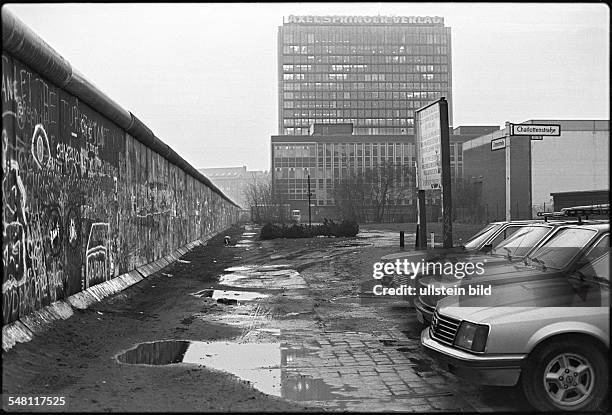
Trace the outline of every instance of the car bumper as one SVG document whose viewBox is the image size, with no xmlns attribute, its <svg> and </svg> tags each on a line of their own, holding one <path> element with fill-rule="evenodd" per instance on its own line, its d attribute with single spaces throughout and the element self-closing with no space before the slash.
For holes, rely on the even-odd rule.
<svg viewBox="0 0 612 415">
<path fill-rule="evenodd" d="M 416 310 L 417 320 L 422 324 L 428 325 L 431 324 L 432 319 L 435 308 L 433 309 L 427 306 L 416 296 L 413 303 Z"/>
<path fill-rule="evenodd" d="M 526 355 L 513 355 L 481 356 L 472 354 L 444 345 L 430 337 L 429 328 L 425 328 L 421 334 L 421 342 L 424 347 L 427 354 L 438 362 L 442 368 L 460 377 L 465 378 L 477 384 L 497 386 L 512 386 L 517 384 Z"/>
</svg>

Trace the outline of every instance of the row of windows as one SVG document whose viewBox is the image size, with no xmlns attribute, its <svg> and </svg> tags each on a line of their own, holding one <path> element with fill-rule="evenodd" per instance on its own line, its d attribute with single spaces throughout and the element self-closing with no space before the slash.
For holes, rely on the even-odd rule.
<svg viewBox="0 0 612 415">
<path fill-rule="evenodd" d="M 336 97 L 336 100 L 341 99 L 346 99 L 346 105 L 338 101 L 337 106 L 348 108 L 354 107 L 363 108 L 370 107 L 375 108 L 380 107 L 378 103 L 389 102 L 386 104 L 381 104 L 382 107 L 395 107 L 392 100 L 404 99 L 409 100 L 413 99 L 430 100 L 443 96 L 446 91 L 425 91 L 419 90 L 411 93 L 412 97 L 407 96 L 410 93 L 406 93 L 406 98 L 402 98 L 401 91 L 395 91 L 397 92 L 385 91 L 385 97 L 380 96 L 381 92 L 379 90 L 379 95 L 377 100 L 373 95 L 371 100 L 366 101 L 365 90 L 363 97 L 357 96 L 357 101 L 353 98 Z M 325 92 L 321 91 L 301 91 L 293 92 L 285 91 L 282 96 L 284 100 L 317 100 L 332 99 L 331 96 L 328 98 L 323 98 Z M 400 105 L 401 108 L 407 105 Z M 371 104 L 364 104 L 368 102 Z"/>
<path fill-rule="evenodd" d="M 350 122 L 355 126 L 380 126 L 397 127 L 399 126 L 410 127 L 414 126 L 414 118 L 354 118 L 350 119 L 336 118 L 330 118 L 334 119 L 338 122 L 346 123 Z M 283 127 L 302 127 L 311 126 L 313 119 L 298 118 L 283 118 Z M 321 121 L 316 119 L 315 118 L 314 122 Z"/>
<path fill-rule="evenodd" d="M 432 74 L 430 79 L 435 82 L 366 82 L 346 82 L 342 83 L 314 82 L 292 83 L 286 81 L 283 85 L 283 91 L 309 91 L 314 92 L 333 91 L 344 91 L 348 92 L 355 91 L 376 92 L 380 91 L 385 92 L 401 92 L 412 93 L 412 91 L 429 91 L 443 89 L 442 86 L 447 86 L 447 82 L 436 82 L 442 80 L 443 76 L 439 75 L 436 77 Z M 402 84 L 407 87 L 398 89 L 392 86 Z M 338 99 L 350 99 L 338 94 Z M 407 96 L 408 99 L 416 96 Z M 384 96 L 380 96 L 376 98 L 384 98 Z"/>
<path fill-rule="evenodd" d="M 342 64 L 320 65 L 310 65 L 321 69 L 301 71 L 296 69 L 283 71 L 287 74 L 290 73 L 299 73 L 306 74 L 308 80 L 310 79 L 309 74 L 313 73 L 320 76 L 324 76 L 330 73 L 345 73 L 368 74 L 376 74 L 380 78 L 377 80 L 390 80 L 390 74 L 421 73 L 427 73 L 431 72 L 438 73 L 446 72 L 449 66 L 445 64 L 422 64 Z M 284 67 L 302 67 L 308 65 L 295 65 L 285 64 Z"/>
<path fill-rule="evenodd" d="M 356 135 L 397 135 L 414 134 L 414 130 L 413 127 L 355 127 L 352 132 Z M 283 135 L 287 135 L 296 136 L 294 135 L 306 136 L 310 135 L 310 127 L 286 127 L 280 130 Z M 330 119 L 323 119 L 322 123 L 329 123 Z"/>
<path fill-rule="evenodd" d="M 294 117 L 298 118 L 302 117 L 307 118 L 323 117 L 322 116 L 328 117 L 330 116 L 335 118 L 340 117 L 350 118 L 379 117 L 377 118 L 383 117 L 387 118 L 392 117 L 414 117 L 414 110 L 410 109 L 381 109 L 377 110 L 365 109 L 359 109 L 343 110 L 339 109 L 335 110 L 313 109 L 303 109 L 299 110 L 283 110 L 283 118 Z"/>
<path fill-rule="evenodd" d="M 414 108 L 420 108 L 423 104 L 421 106 L 421 101 L 415 101 L 405 96 L 400 92 L 400 96 L 395 98 L 379 99 L 373 101 L 370 96 L 358 98 L 353 97 L 344 101 L 315 101 L 314 98 L 302 101 L 298 100 L 294 101 L 288 100 L 283 101 L 282 107 L 285 109 L 299 108 L 309 109 L 316 108 L 364 108 L 368 109 L 373 108 L 393 108 L 397 109 Z M 427 98 L 427 95 L 423 95 L 419 92 L 419 99 Z M 380 96 L 385 93 L 372 92 Z M 445 92 L 441 92 L 439 96 L 443 96 Z"/>
<path fill-rule="evenodd" d="M 432 74 L 424 79 L 420 79 L 424 82 L 397 82 L 401 77 L 393 78 L 394 82 L 388 79 L 388 82 L 356 82 L 352 81 L 344 82 L 291 82 L 287 81 L 283 82 L 283 90 L 288 91 L 347 91 L 377 91 L 381 90 L 390 92 L 397 91 L 397 92 L 404 91 L 409 92 L 423 90 L 429 90 L 438 87 L 443 90 L 448 84 L 448 74 Z"/>
<path fill-rule="evenodd" d="M 405 156 L 413 157 L 415 153 L 415 146 L 413 142 L 370 142 L 366 143 L 352 142 L 341 142 L 339 143 L 326 143 L 274 144 L 273 149 L 274 160 L 298 160 L 302 158 L 308 160 L 317 156 L 321 159 L 324 157 L 330 158 L 362 156 L 394 156 L 398 157 Z M 457 143 L 449 143 L 450 151 L 451 155 L 458 154 L 461 156 L 461 144 Z"/>
<path fill-rule="evenodd" d="M 391 62 L 387 62 L 388 59 L 392 60 L 393 57 L 377 56 L 361 56 L 357 57 L 350 57 L 352 61 L 346 64 L 307 64 L 303 65 L 299 64 L 282 64 L 283 72 L 327 72 L 331 71 L 342 72 L 359 72 L 366 71 L 374 65 L 382 65 L 378 67 L 374 67 L 374 69 L 383 69 L 387 68 Z M 424 56 L 418 56 L 400 56 L 395 63 L 399 64 L 402 72 L 406 70 L 405 64 L 448 64 L 448 58 L 446 55 Z M 363 58 L 361 63 L 359 58 Z"/>
<path fill-rule="evenodd" d="M 273 149 L 274 151 L 274 158 L 281 158 L 310 157 L 316 154 L 322 157 L 364 155 L 400 155 L 405 155 L 412 156 L 414 153 L 414 143 L 410 142 L 386 142 L 364 143 L 347 142 L 345 143 L 324 143 L 302 144 L 275 144 Z M 455 143 L 451 143 L 451 148 L 455 148 Z"/>
<path fill-rule="evenodd" d="M 435 51 L 440 51 L 439 54 L 446 54 L 447 46 L 433 46 L 421 43 L 421 44 L 370 45 L 359 44 L 347 45 L 341 45 L 335 44 L 327 46 L 328 45 L 306 45 L 284 44 L 282 50 L 284 55 L 295 54 L 314 54 L 319 55 L 323 54 L 336 55 L 371 55 L 375 54 L 382 55 L 396 55 L 394 57 L 418 54 L 422 51 L 426 51 L 430 48 Z M 432 45 L 441 45 L 438 41 Z"/>
<path fill-rule="evenodd" d="M 380 27 L 369 27 L 359 26 L 347 27 L 337 26 L 327 27 L 321 26 L 308 28 L 292 26 L 282 26 L 282 35 L 283 43 L 316 44 L 336 43 L 352 44 L 401 44 L 424 43 L 446 43 L 448 31 L 446 27 L 426 27 L 422 26 L 418 27 L 392 27 L 388 26 Z"/>
<path fill-rule="evenodd" d="M 289 53 L 291 54 L 284 53 L 281 57 L 282 64 L 332 64 L 365 63 L 368 56 L 360 55 L 324 55 L 312 53 L 302 54 L 304 53 Z M 450 52 L 446 46 L 417 46 L 413 48 L 411 55 L 446 55 Z M 384 50 L 379 50 L 377 51 L 373 50 L 371 57 L 383 58 L 382 60 L 378 60 L 379 63 L 385 63 L 385 57 L 379 55 L 384 55 Z"/>
<path fill-rule="evenodd" d="M 368 82 L 389 81 L 411 81 L 434 80 L 434 75 L 438 75 L 441 73 L 395 73 L 391 74 L 377 73 L 311 73 L 307 74 L 301 73 L 285 73 L 283 76 L 283 81 L 310 81 L 309 83 L 316 82 L 324 82 L 329 80 L 334 81 L 364 81 Z M 284 83 L 291 85 L 289 82 Z"/>
</svg>

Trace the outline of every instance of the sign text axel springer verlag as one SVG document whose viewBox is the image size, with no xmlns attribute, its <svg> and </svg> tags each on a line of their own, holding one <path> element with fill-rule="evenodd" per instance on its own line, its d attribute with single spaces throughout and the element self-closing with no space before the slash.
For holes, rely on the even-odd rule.
<svg viewBox="0 0 612 415">
<path fill-rule="evenodd" d="M 444 24 L 444 18 L 437 16 L 297 16 L 291 15 L 286 18 L 286 23 L 291 24 L 291 23 L 328 24 L 413 24 Z"/>
</svg>

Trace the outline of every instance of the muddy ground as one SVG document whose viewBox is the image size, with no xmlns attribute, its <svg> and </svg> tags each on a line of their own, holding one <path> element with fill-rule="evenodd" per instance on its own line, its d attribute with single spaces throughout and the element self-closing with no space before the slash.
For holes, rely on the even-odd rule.
<svg viewBox="0 0 612 415">
<path fill-rule="evenodd" d="M 396 233 L 368 230 L 356 238 L 322 238 L 291 240 L 258 241 L 256 228 L 235 226 L 144 281 L 65 320 L 57 322 L 46 333 L 3 353 L 3 410 L 163 412 L 348 410 L 367 411 L 478 411 L 527 409 L 517 388 L 477 388 L 441 370 L 425 356 L 419 342 L 420 329 L 406 300 L 371 296 L 372 265 L 384 255 L 399 251 Z M 7 396 L 64 396 L 67 407 L 7 406 Z M 224 234 L 232 236 L 233 246 L 223 246 Z M 406 245 L 414 244 L 414 235 L 408 235 Z"/>
</svg>

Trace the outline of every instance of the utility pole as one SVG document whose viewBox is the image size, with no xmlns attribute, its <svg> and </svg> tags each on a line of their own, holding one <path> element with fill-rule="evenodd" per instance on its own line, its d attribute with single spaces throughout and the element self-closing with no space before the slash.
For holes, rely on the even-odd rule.
<svg viewBox="0 0 612 415">
<path fill-rule="evenodd" d="M 311 200 L 312 194 L 310 184 L 310 175 L 309 173 L 307 177 L 308 179 L 308 212 L 309 224 L 309 228 L 311 228 Z"/>
</svg>

